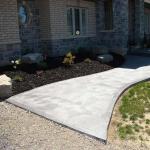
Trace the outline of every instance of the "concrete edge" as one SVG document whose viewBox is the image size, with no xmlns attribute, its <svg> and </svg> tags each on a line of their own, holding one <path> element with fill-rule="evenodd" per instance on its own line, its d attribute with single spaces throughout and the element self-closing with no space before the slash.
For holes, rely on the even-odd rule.
<svg viewBox="0 0 150 150">
<path fill-rule="evenodd" d="M 50 120 L 49 117 L 45 114 L 44 114 L 40 111 L 39 113 L 39 110 L 33 109 L 34 108 L 30 109 L 31 108 L 23 104 L 21 104 L 17 102 L 13 102 L 13 104 L 8 98 L 5 102 L 9 104 L 13 105 L 26 111 L 26 112 L 30 112 L 38 116 L 54 123 L 63 127 L 65 127 L 71 130 L 75 131 L 84 135 L 88 136 L 97 140 L 99 140 L 103 143 L 106 144 L 106 140 L 104 140 L 100 138 L 96 137 L 93 135 L 88 134 L 83 131 L 81 131 L 81 129 L 74 127 L 71 125 L 73 127 L 70 127 L 70 125 L 65 123 L 65 124 L 62 122 L 56 119 L 51 118 Z M 38 111 L 38 113 L 36 112 Z"/>
<path fill-rule="evenodd" d="M 73 127 L 71 124 L 72 127 L 68 127 L 71 125 L 65 123 L 65 124 L 62 122 L 58 120 L 53 118 L 49 119 L 49 118 L 46 114 L 42 114 L 44 113 L 40 111 L 32 108 L 28 106 L 24 105 L 26 104 L 21 104 L 17 102 L 13 102 L 13 104 L 10 100 L 9 102 L 9 98 L 5 100 L 7 101 L 5 102 L 7 102 L 16 106 L 37 115 L 43 118 L 43 117 L 57 124 L 72 130 L 74 131 L 78 131 L 76 132 L 81 133 L 88 136 L 93 138 L 97 140 L 100 140 L 102 143 L 107 144 L 108 138 L 108 131 L 112 118 L 114 109 L 119 99 L 125 91 L 134 85 L 138 84 L 139 83 L 144 81 L 148 81 L 150 78 L 150 77 L 146 77 L 148 78 L 142 78 L 133 82 L 129 83 L 125 85 L 121 88 L 120 89 L 116 94 L 115 92 L 115 97 L 114 95 L 113 99 L 115 102 L 113 106 L 113 107 L 110 118 L 107 128 L 106 139 L 102 139 L 86 133 L 85 134 L 82 128 L 82 132 L 80 128 Z M 76 78 L 81 78 L 86 76 L 81 76 L 83 77 L 78 77 Z M 73 78 L 71 79 L 67 79 L 70 80 L 75 79 Z M 29 91 L 26 91 L 22 93 L 28 92 Z M 48 83 L 47 85 L 43 85 L 45 86 L 49 85 Z M 57 82 L 56 82 L 53 84 L 58 83 L 58 82 Z M 64 82 L 62 81 L 58 81 L 60 82 Z M 34 90 L 33 88 L 31 91 Z M 13 97 L 17 96 L 15 95 L 16 96 L 11 96 Z M 42 87 L 37 87 L 40 88 Z M 108 71 L 110 71 L 109 69 Z M 89 74 L 88 76 L 90 76 Z M 36 87 L 35 89 L 37 89 Z M 18 95 L 20 95 L 19 93 Z"/>
</svg>

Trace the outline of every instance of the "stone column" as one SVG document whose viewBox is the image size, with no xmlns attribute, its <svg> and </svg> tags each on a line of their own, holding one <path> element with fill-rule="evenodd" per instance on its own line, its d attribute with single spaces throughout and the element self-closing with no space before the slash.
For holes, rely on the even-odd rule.
<svg viewBox="0 0 150 150">
<path fill-rule="evenodd" d="M 140 47 L 143 46 L 144 36 L 144 0 L 136 0 L 135 5 L 135 41 L 136 45 Z"/>
<path fill-rule="evenodd" d="M 108 49 L 111 51 L 118 53 L 122 55 L 125 55 L 128 49 L 128 0 L 113 0 L 113 29 L 110 31 L 104 30 L 104 19 L 105 21 L 104 2 L 106 0 L 97 0 L 96 3 L 96 10 L 97 28 L 97 32 L 98 46 Z"/>
</svg>

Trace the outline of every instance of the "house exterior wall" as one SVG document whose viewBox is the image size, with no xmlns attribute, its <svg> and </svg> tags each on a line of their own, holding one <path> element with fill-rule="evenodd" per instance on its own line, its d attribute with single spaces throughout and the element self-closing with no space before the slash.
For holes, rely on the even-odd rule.
<svg viewBox="0 0 150 150">
<path fill-rule="evenodd" d="M 128 40 L 128 0 L 121 1 L 119 0 L 114 0 L 113 3 L 113 30 L 108 30 L 110 31 L 104 30 L 104 0 L 100 0 L 102 1 L 97 1 L 97 34 L 98 42 L 97 44 L 101 47 L 105 49 L 110 49 L 108 50 L 113 51 L 119 53 L 123 55 L 126 54 L 128 46 L 127 44 Z"/>
<path fill-rule="evenodd" d="M 90 1 L 78 0 L 49 0 L 50 13 L 50 17 L 51 35 L 51 39 L 69 39 L 73 37 L 69 35 L 67 28 L 67 7 L 71 6 L 76 7 L 84 7 L 88 9 L 88 29 L 87 33 L 85 37 L 91 37 L 96 36 L 96 9 L 95 2 Z"/>
<path fill-rule="evenodd" d="M 99 49 L 103 51 L 106 49 L 123 55 L 126 54 L 129 47 L 129 19 L 128 8 L 129 10 L 128 0 L 113 0 L 113 30 L 108 31 L 104 30 L 104 0 L 42 0 L 32 0 L 28 1 L 29 5 L 31 9 L 32 17 L 32 22 L 25 27 L 21 27 L 18 22 L 17 1 L 19 6 L 20 0 L 0 0 L 0 60 L 0 64 L 6 64 L 14 57 L 20 57 L 20 48 L 24 49 L 28 48 L 34 51 L 39 51 L 44 52 L 45 50 L 51 56 L 61 56 L 65 54 L 71 50 L 76 51 L 80 47 L 91 49 Z M 70 36 L 67 30 L 67 6 L 76 7 L 83 7 L 88 9 L 88 33 L 84 36 Z M 134 32 L 133 36 L 136 44 L 142 45 L 144 37 L 144 0 L 135 0 L 135 17 L 134 24 L 135 22 Z M 21 48 L 19 47 L 21 42 Z"/>
<path fill-rule="evenodd" d="M 114 27 L 113 30 L 109 31 L 105 31 L 103 30 L 104 16 L 104 9 L 103 4 L 104 0 L 100 0 L 102 1 L 97 1 L 97 27 L 98 41 L 98 45 L 102 47 L 108 49 L 109 47 L 110 51 L 111 51 L 122 54 L 122 55 L 126 54 L 129 49 L 129 42 L 130 36 L 135 36 L 131 38 L 134 38 L 135 45 L 142 45 L 144 37 L 144 19 L 143 21 L 144 15 L 144 1 L 142 0 L 136 0 L 135 3 L 134 9 L 136 16 L 135 14 L 134 27 L 134 34 L 131 35 L 129 32 L 129 5 L 128 0 L 121 1 L 119 0 L 114 0 L 113 3 L 113 18 L 114 22 L 113 23 Z"/>
<path fill-rule="evenodd" d="M 148 3 L 148 0 L 145 4 L 145 8 L 144 12 L 145 18 L 144 16 L 145 21 L 144 19 L 145 24 L 144 33 L 145 37 L 145 41 L 143 42 L 147 43 L 147 46 L 150 41 L 150 0 Z"/>
<path fill-rule="evenodd" d="M 43 52 L 47 49 L 46 53 L 53 57 L 56 56 L 60 56 L 66 54 L 69 50 L 75 51 L 80 47 L 92 47 L 92 46 L 96 40 L 96 9 L 95 2 L 89 1 L 79 0 L 81 1 L 75 0 L 46 0 L 42 1 L 38 0 L 34 0 L 36 1 L 31 1 L 27 4 L 31 6 L 30 7 L 33 15 L 32 18 L 32 24 L 28 25 L 24 28 L 20 28 L 20 35 L 22 43 L 22 48 L 25 49 L 33 49 L 33 51 L 39 51 Z M 87 34 L 84 36 L 70 36 L 67 29 L 67 8 L 68 6 L 79 7 L 83 7 L 88 9 L 88 25 Z M 38 20 L 39 23 L 35 22 Z"/>
<path fill-rule="evenodd" d="M 21 25 L 19 25 L 20 36 L 22 52 L 25 53 L 27 51 L 33 52 L 38 51 L 39 47 L 40 39 L 40 34 L 39 19 L 40 21 L 39 14 L 39 10 L 37 6 L 36 8 L 36 2 L 38 1 L 34 0 L 29 0 L 31 1 L 26 1 L 26 5 L 28 9 L 28 12 L 30 19 L 31 17 L 31 21 L 28 21 L 30 22 L 24 25 L 19 24 Z M 19 8 L 22 4 L 22 0 L 17 0 L 17 4 Z"/>
<path fill-rule="evenodd" d="M 96 40 L 96 8 L 95 4 L 97 4 L 93 1 L 75 0 L 49 0 L 49 4 L 50 24 L 50 40 L 42 42 L 42 44 L 45 42 L 50 50 L 49 53 L 50 51 L 51 56 L 58 56 L 66 54 L 69 50 L 75 51 L 80 47 L 86 47 L 88 48 L 93 46 Z M 70 36 L 67 29 L 67 7 L 70 7 L 68 6 L 75 7 L 83 7 L 88 9 L 88 27 L 87 34 L 84 36 Z"/>
<path fill-rule="evenodd" d="M 144 41 L 144 0 L 136 0 L 135 11 L 135 15 L 136 13 L 135 18 L 135 44 L 140 46 L 143 45 Z"/>
<path fill-rule="evenodd" d="M 145 8 L 145 14 L 150 14 L 150 8 Z"/>
<path fill-rule="evenodd" d="M 36 2 L 35 8 L 36 7 L 39 11 L 39 15 L 40 13 L 39 18 L 39 23 L 40 35 L 40 39 L 43 40 L 49 40 L 50 38 L 50 12 L 49 14 L 50 10 L 50 8 L 49 4 L 50 6 L 49 0 L 38 0 L 34 2 Z"/>
<path fill-rule="evenodd" d="M 0 66 L 4 64 L 8 64 L 13 57 L 19 57 L 20 55 L 20 45 L 19 30 L 18 23 L 17 6 L 17 1 L 15 0 L 0 0 Z"/>
<path fill-rule="evenodd" d="M 134 32 L 133 34 L 129 34 L 129 5 L 128 0 L 121 1 L 119 0 L 113 0 L 113 30 L 109 31 L 105 31 L 104 28 L 104 1 L 106 0 L 89 1 L 79 0 L 62 0 L 52 1 L 54 0 L 49 0 L 50 2 L 50 18 L 51 32 L 50 36 L 51 38 L 49 46 L 50 47 L 52 56 L 63 55 L 67 52 L 65 51 L 75 50 L 79 47 L 85 47 L 91 49 L 98 48 L 103 51 L 105 50 L 103 49 L 108 49 L 113 52 L 120 53 L 118 54 L 124 55 L 126 54 L 129 48 L 129 36 L 131 36 L 132 35 L 135 42 L 135 45 L 142 45 L 144 37 L 144 1 L 142 0 L 136 0 L 135 7 L 135 17 Z M 89 23 L 89 29 L 87 37 L 78 37 L 74 38 L 70 37 L 67 33 L 66 16 L 66 6 L 73 6 L 86 7 L 90 10 L 89 13 L 90 22 Z"/>
</svg>

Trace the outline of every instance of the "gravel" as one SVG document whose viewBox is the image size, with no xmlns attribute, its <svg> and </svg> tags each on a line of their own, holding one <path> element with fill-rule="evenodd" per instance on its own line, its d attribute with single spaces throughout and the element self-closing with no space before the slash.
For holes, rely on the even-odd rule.
<svg viewBox="0 0 150 150">
<path fill-rule="evenodd" d="M 100 141 L 96 139 L 92 138 L 80 133 L 59 125 L 58 124 L 41 117 L 12 105 L 5 102 L 1 102 L 0 105 L 0 150 L 146 150 L 150 149 L 150 146 L 149 148 L 145 145 L 141 143 L 137 143 L 130 141 L 110 140 L 108 138 L 108 142 L 107 145 L 104 144 Z"/>
</svg>

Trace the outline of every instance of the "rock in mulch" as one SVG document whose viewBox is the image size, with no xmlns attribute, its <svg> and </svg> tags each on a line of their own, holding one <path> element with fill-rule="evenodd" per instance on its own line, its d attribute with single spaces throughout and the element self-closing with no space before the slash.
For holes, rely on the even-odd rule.
<svg viewBox="0 0 150 150">
<path fill-rule="evenodd" d="M 31 64 L 35 64 L 33 63 L 37 64 L 43 61 L 43 57 L 42 54 L 38 53 L 31 53 L 27 54 L 23 56 L 22 57 L 21 61 L 22 59 L 22 63 Z"/>
<path fill-rule="evenodd" d="M 5 75 L 1 75 L 0 78 L 0 98 L 6 98 L 12 95 L 12 85 L 11 78 L 10 78 Z"/>
<path fill-rule="evenodd" d="M 104 55 L 99 55 L 97 58 L 100 62 L 104 63 L 108 63 L 113 61 L 114 58 L 113 57 L 111 54 L 102 54 Z"/>
</svg>

